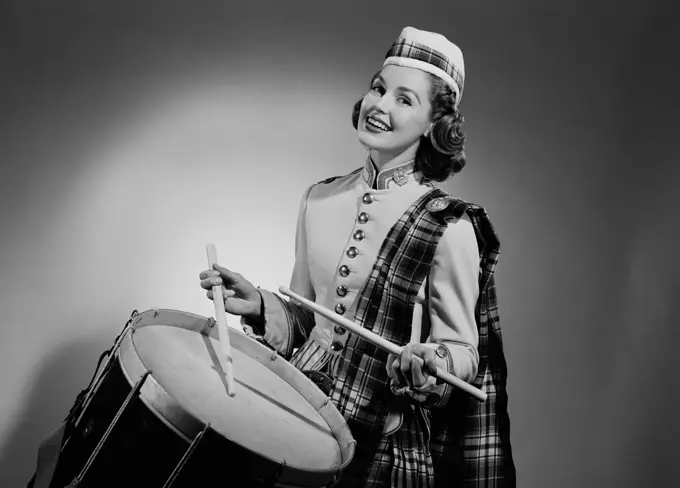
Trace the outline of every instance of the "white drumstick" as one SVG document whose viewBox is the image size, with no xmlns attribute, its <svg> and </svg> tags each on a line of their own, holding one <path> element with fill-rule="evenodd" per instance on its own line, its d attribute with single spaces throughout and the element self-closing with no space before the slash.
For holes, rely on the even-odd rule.
<svg viewBox="0 0 680 488">
<path fill-rule="evenodd" d="M 231 397 L 235 397 L 233 373 L 233 363 L 230 344 L 226 315 L 224 307 L 224 298 L 221 285 L 212 287 L 219 339 L 221 345 L 223 360 L 223 368 L 225 372 L 227 385 L 227 392 Z M 209 269 L 213 270 L 213 265 L 217 263 L 217 255 L 215 245 L 209 242 L 206 247 L 209 265 Z"/>
<path fill-rule="evenodd" d="M 304 306 L 312 311 L 345 328 L 376 346 L 396 356 L 400 356 L 403 348 L 360 326 L 348 319 L 340 316 L 322 306 L 303 297 L 282 286 L 278 288 L 281 293 L 299 302 Z M 437 368 L 433 375 L 448 384 L 456 387 L 464 391 L 480 401 L 486 401 L 488 395 L 477 388 L 441 369 Z M 421 358 L 414 355 L 414 359 L 422 362 Z"/>
</svg>

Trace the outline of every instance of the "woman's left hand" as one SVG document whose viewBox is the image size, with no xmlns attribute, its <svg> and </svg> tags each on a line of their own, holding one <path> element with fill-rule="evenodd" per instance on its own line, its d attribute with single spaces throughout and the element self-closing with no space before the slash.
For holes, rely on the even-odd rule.
<svg viewBox="0 0 680 488">
<path fill-rule="evenodd" d="M 428 347 L 422 344 L 407 344 L 403 348 L 400 356 L 389 355 L 387 365 L 387 371 L 388 377 L 393 380 L 397 388 L 404 387 L 416 388 L 417 389 L 424 387 L 428 383 L 433 383 L 431 374 L 436 370 L 436 352 L 432 347 Z M 423 361 L 416 360 L 415 357 L 420 357 Z"/>
</svg>

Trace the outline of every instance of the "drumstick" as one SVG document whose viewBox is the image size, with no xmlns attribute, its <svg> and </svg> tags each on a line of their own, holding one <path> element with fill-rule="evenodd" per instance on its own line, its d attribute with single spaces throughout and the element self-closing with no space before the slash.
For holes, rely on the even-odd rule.
<svg viewBox="0 0 680 488">
<path fill-rule="evenodd" d="M 344 317 L 342 317 L 323 307 L 293 292 L 286 287 L 281 286 L 278 290 L 283 294 L 300 302 L 303 306 L 337 324 L 347 329 L 376 346 L 396 356 L 400 356 L 403 348 L 364 328 Z M 480 401 L 486 401 L 487 394 L 477 388 L 441 369 L 437 368 L 433 375 L 450 385 L 454 386 L 466 392 Z M 422 367 L 422 358 L 414 355 L 414 359 L 421 362 Z"/>
<path fill-rule="evenodd" d="M 224 360 L 223 365 L 226 376 L 227 385 L 227 392 L 231 397 L 235 397 L 233 373 L 233 364 L 226 315 L 224 307 L 224 298 L 220 284 L 212 288 L 218 331 L 219 341 L 221 345 Z M 217 264 L 217 255 L 215 245 L 210 243 L 206 246 L 208 257 L 209 266 L 212 271 L 214 264 Z"/>
</svg>

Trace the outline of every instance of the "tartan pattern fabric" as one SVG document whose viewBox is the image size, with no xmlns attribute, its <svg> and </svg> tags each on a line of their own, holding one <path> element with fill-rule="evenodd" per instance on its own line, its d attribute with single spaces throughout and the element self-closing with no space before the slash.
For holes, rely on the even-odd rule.
<svg viewBox="0 0 680 488">
<path fill-rule="evenodd" d="M 386 55 L 386 58 L 394 56 L 410 58 L 430 64 L 440 69 L 452 77 L 459 87 L 460 93 L 459 98 L 462 97 L 464 82 L 464 73 L 449 61 L 449 59 L 441 53 L 427 46 L 414 41 L 411 41 L 401 38 L 394 42 Z"/>
<path fill-rule="evenodd" d="M 434 488 L 434 469 L 431 463 L 427 464 L 425 473 L 420 473 L 414 467 L 418 467 L 418 458 L 423 450 L 426 455 L 430 437 L 429 422 L 424 416 L 428 415 L 426 410 L 412 406 L 412 410 L 406 412 L 403 426 L 398 431 L 391 435 L 382 437 L 376 451 L 366 485 L 375 488 Z"/>
<path fill-rule="evenodd" d="M 507 366 L 504 358 L 494 274 L 500 250 L 500 243 L 486 212 L 482 207 L 451 199 L 452 203 L 444 212 L 458 214 L 465 211 L 472 221 L 476 233 L 481 259 L 480 295 L 477 302 L 476 317 L 479 335 L 478 348 L 480 359 L 477 376 L 472 384 L 488 394 L 486 402 L 479 402 L 457 392 L 445 408 L 432 411 L 432 428 L 433 436 L 430 446 L 433 458 L 437 486 L 476 487 L 500 488 L 516 486 L 516 476 L 510 441 L 510 422 L 507 408 L 508 398 L 506 389 L 507 377 Z"/>
<path fill-rule="evenodd" d="M 411 479 L 416 483 L 403 486 L 430 487 L 433 483 L 433 466 L 427 442 L 409 439 L 411 447 L 406 451 L 408 455 L 392 458 L 386 454 L 390 449 L 384 445 L 382 453 L 376 453 L 393 396 L 390 391 L 386 368 L 388 353 L 350 333 L 340 359 L 331 397 L 332 401 L 345 418 L 357 442 L 354 460 L 341 480 L 340 486 L 380 486 L 380 481 L 370 477 L 387 471 L 398 479 Z M 383 242 L 371 272 L 359 296 L 354 322 L 400 346 L 409 342 L 411 322 L 416 295 L 429 272 L 439 238 L 443 235 L 444 228 L 427 208 L 429 202 L 446 194 L 440 189 L 433 189 L 421 196 L 394 225 Z"/>
</svg>

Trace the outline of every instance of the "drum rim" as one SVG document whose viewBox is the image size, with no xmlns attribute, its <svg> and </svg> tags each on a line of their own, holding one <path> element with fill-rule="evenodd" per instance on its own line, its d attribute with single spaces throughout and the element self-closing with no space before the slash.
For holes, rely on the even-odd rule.
<svg viewBox="0 0 680 488">
<path fill-rule="evenodd" d="M 270 361 L 266 364 L 258 357 L 254 357 L 301 395 L 318 413 L 332 433 L 339 448 L 342 462 L 331 467 L 323 468 L 309 468 L 287 463 L 284 459 L 277 459 L 253 450 L 220 433 L 228 441 L 247 451 L 250 455 L 279 467 L 279 482 L 299 482 L 293 476 L 303 474 L 309 483 L 309 476 L 322 477 L 331 481 L 340 475 L 351 462 L 354 456 L 356 443 L 344 418 L 330 400 L 302 372 L 276 353 L 239 330 L 229 327 L 230 341 L 246 341 L 248 347 L 261 351 L 261 355 L 270 357 Z M 174 326 L 200 333 L 218 340 L 214 319 L 187 312 L 171 309 L 162 309 L 154 308 L 137 314 L 125 336 L 117 353 L 118 359 L 127 380 L 132 386 L 148 369 L 135 347 L 132 337 L 135 330 L 152 325 Z M 189 412 L 167 392 L 151 373 L 146 381 L 152 380 L 148 387 L 144 385 L 140 398 L 149 409 L 167 426 L 187 442 L 191 442 L 191 435 L 175 425 L 144 396 L 153 391 L 171 401 L 196 425 L 192 430 L 205 428 L 206 423 Z M 187 323 L 177 324 L 164 322 L 166 317 L 189 319 Z M 288 375 L 295 377 L 298 384 L 292 383 L 280 375 L 281 370 L 287 370 Z M 320 409 L 317 404 L 310 401 L 309 395 L 324 399 Z M 126 342 L 134 355 L 124 353 Z M 298 387 L 300 383 L 310 387 L 303 392 Z M 125 364 L 123 354 L 126 360 L 139 364 Z M 136 370 L 134 374 L 127 370 L 128 366 Z M 269 367 L 275 363 L 276 368 Z M 318 486 L 312 484 L 301 486 Z M 341 442 L 344 438 L 346 445 Z"/>
</svg>

